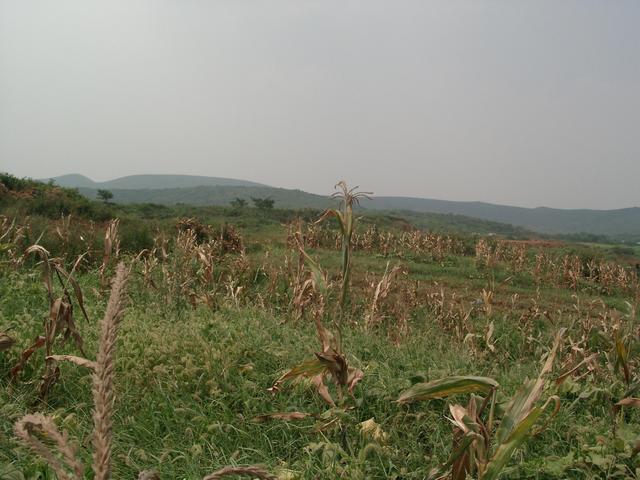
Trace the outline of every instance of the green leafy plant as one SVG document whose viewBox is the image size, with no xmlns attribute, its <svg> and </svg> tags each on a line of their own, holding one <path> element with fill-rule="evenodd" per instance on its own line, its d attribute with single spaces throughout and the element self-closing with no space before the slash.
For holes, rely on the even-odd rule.
<svg viewBox="0 0 640 480">
<path fill-rule="evenodd" d="M 454 429 L 452 453 L 447 461 L 430 472 L 429 479 L 443 479 L 449 476 L 454 480 L 464 480 L 470 476 L 482 480 L 494 480 L 500 476 L 513 454 L 526 440 L 534 435 L 533 427 L 539 422 L 547 408 L 552 407 L 549 418 L 556 415 L 560 407 L 560 398 L 554 395 L 548 397 L 544 403 L 540 404 L 540 400 L 545 388 L 547 377 L 551 370 L 565 330 L 561 329 L 557 334 L 551 350 L 537 379 L 527 381 L 509 401 L 498 425 L 494 432 L 496 393 L 499 386 L 495 380 L 485 377 L 463 376 L 454 376 L 416 385 L 402 393 L 398 399 L 399 404 L 425 400 L 445 398 L 460 394 L 472 394 L 466 407 L 456 404 L 450 405 L 451 420 Z M 478 392 L 485 397 L 477 396 Z"/>
</svg>

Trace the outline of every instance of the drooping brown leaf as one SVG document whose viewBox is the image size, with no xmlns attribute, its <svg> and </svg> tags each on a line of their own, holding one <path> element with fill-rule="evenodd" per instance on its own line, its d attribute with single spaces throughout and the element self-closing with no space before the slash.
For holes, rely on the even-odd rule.
<svg viewBox="0 0 640 480">
<path fill-rule="evenodd" d="M 61 297 L 54 300 L 51 306 L 49 316 L 49 321 L 46 327 L 46 342 L 49 350 L 53 343 L 58 332 L 66 325 L 68 317 L 71 315 L 72 306 Z"/>
<path fill-rule="evenodd" d="M 356 385 L 363 379 L 364 375 L 363 371 L 354 367 L 349 367 L 348 370 L 349 372 L 347 381 L 348 391 L 352 395 Z"/>
<path fill-rule="evenodd" d="M 258 423 L 263 423 L 272 420 L 281 420 L 288 421 L 301 420 L 313 415 L 313 414 L 296 411 L 292 412 L 278 412 L 267 414 L 259 415 L 253 418 L 253 422 Z"/>
<path fill-rule="evenodd" d="M 261 467 L 255 466 L 250 466 L 248 467 L 225 467 L 215 472 L 204 477 L 203 480 L 218 480 L 226 476 L 233 475 L 245 475 L 262 480 L 278 480 L 278 477 L 271 474 Z"/>
<path fill-rule="evenodd" d="M 0 351 L 4 351 L 9 349 L 15 344 L 15 340 L 3 331 L 0 331 Z"/>
<path fill-rule="evenodd" d="M 347 385 L 349 372 L 345 357 L 329 347 L 327 351 L 315 353 L 315 354 L 318 359 L 329 371 L 336 382 L 341 385 Z"/>
<path fill-rule="evenodd" d="M 335 406 L 335 402 L 329 392 L 328 388 L 324 382 L 324 374 L 320 374 L 315 376 L 311 378 L 312 383 L 316 386 L 317 392 L 326 403 L 333 407 Z"/>
<path fill-rule="evenodd" d="M 617 402 L 614 406 L 614 413 L 619 411 L 622 407 L 627 407 L 640 408 L 640 398 L 631 397 L 627 397 Z"/>
<path fill-rule="evenodd" d="M 323 373 L 327 370 L 325 365 L 317 359 L 311 359 L 289 370 L 276 380 L 272 386 L 267 390 L 273 393 L 277 393 L 280 389 L 281 386 L 285 381 L 303 377 L 310 378 Z"/>
<path fill-rule="evenodd" d="M 558 376 L 555 381 L 557 385 L 561 385 L 567 378 L 577 371 L 583 366 L 587 366 L 588 371 L 593 371 L 597 365 L 597 359 L 599 358 L 600 354 L 597 352 L 585 358 L 572 368 L 564 373 Z"/>
<path fill-rule="evenodd" d="M 66 322 L 65 324 L 66 328 L 64 332 L 63 339 L 65 341 L 72 337 L 76 346 L 81 353 L 85 355 L 83 344 L 83 340 L 77 327 L 76 326 L 73 315 L 71 310 L 71 314 L 66 318 Z"/>
<path fill-rule="evenodd" d="M 55 364 L 51 362 L 47 362 L 45 365 L 45 369 L 43 374 L 39 392 L 39 397 L 41 400 L 45 400 L 49 392 L 52 387 L 58 380 L 60 376 L 60 371 L 59 367 Z"/>
<path fill-rule="evenodd" d="M 379 311 L 381 302 L 389 295 L 394 280 L 402 271 L 401 265 L 396 265 L 389 271 L 390 262 L 387 262 L 384 272 L 381 279 L 376 286 L 370 308 L 365 320 L 366 327 L 371 327 L 380 321 Z"/>
<path fill-rule="evenodd" d="M 74 264 L 70 273 L 67 273 L 62 267 L 58 265 L 55 267 L 59 274 L 65 278 L 69 284 L 71 284 L 73 290 L 77 301 L 80 308 L 86 321 L 89 321 L 88 315 L 84 306 L 84 297 L 82 291 L 78 282 L 74 277 L 75 271 L 86 255 L 88 253 L 84 253 L 77 258 Z M 66 292 L 66 285 L 65 287 L 64 287 Z"/>
<path fill-rule="evenodd" d="M 47 343 L 47 353 L 50 354 L 54 342 L 58 334 L 62 332 L 62 342 L 66 342 L 69 338 L 73 338 L 75 345 L 84 356 L 83 341 L 73 317 L 73 305 L 68 301 L 66 296 L 55 299 L 50 310 L 49 323 L 45 326 Z"/>
<path fill-rule="evenodd" d="M 53 289 L 51 269 L 49 257 L 49 252 L 43 247 L 39 245 L 35 244 L 27 248 L 25 252 L 25 256 L 26 256 L 32 253 L 39 255 L 42 261 L 43 271 L 43 281 L 47 290 L 49 298 L 52 303 L 53 299 Z"/>
<path fill-rule="evenodd" d="M 452 452 L 458 452 L 456 458 L 451 460 L 451 480 L 465 480 L 471 469 L 472 462 L 477 461 L 484 462 L 484 459 L 476 459 L 471 447 L 475 446 L 478 447 L 477 443 L 483 439 L 478 433 L 480 428 L 477 422 L 475 411 L 475 402 L 472 396 L 468 407 L 465 408 L 458 404 L 449 406 L 450 411 L 452 418 L 450 419 L 454 426 Z M 476 438 L 469 444 L 467 440 Z M 485 450 L 481 449 L 476 448 L 476 450 Z"/>
<path fill-rule="evenodd" d="M 491 321 L 488 329 L 485 335 L 485 342 L 487 347 L 492 353 L 496 353 L 496 348 L 495 344 L 492 339 L 494 331 L 494 323 L 495 322 Z"/>
<path fill-rule="evenodd" d="M 51 355 L 45 358 L 48 360 L 53 360 L 57 362 L 66 361 L 70 362 L 75 364 L 89 369 L 95 372 L 95 362 L 82 357 L 75 356 L 71 355 Z"/>
<path fill-rule="evenodd" d="M 46 340 L 44 336 L 39 336 L 31 346 L 22 352 L 19 362 L 12 368 L 11 373 L 11 377 L 14 381 L 16 378 L 23 369 L 29 359 L 37 349 L 44 347 Z"/>
</svg>

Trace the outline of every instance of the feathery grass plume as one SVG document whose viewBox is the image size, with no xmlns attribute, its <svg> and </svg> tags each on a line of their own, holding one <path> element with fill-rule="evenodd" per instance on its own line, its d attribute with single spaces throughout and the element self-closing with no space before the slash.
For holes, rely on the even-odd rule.
<svg viewBox="0 0 640 480">
<path fill-rule="evenodd" d="M 229 475 L 245 475 L 250 476 L 253 478 L 258 478 L 262 480 L 276 480 L 278 478 L 260 467 L 254 466 L 248 466 L 246 467 L 226 467 L 204 477 L 203 480 L 218 480 Z"/>
<path fill-rule="evenodd" d="M 115 351 L 118 325 L 123 315 L 125 303 L 125 289 L 128 271 L 122 262 L 117 267 L 106 312 L 101 324 L 101 329 L 99 347 L 95 364 L 95 372 L 93 376 L 93 387 L 92 391 L 94 404 L 93 465 L 96 480 L 108 480 L 110 476 L 110 462 L 112 431 L 112 418 L 114 398 L 114 389 L 113 385 L 115 362 Z"/>
<path fill-rule="evenodd" d="M 25 416 L 15 424 L 14 429 L 15 434 L 19 438 L 36 453 L 41 456 L 54 471 L 59 480 L 79 480 L 83 478 L 84 469 L 81 463 L 76 459 L 76 447 L 69 442 L 67 431 L 60 432 L 51 418 L 40 414 L 31 414 Z M 35 432 L 40 432 L 40 436 L 55 444 L 53 448 L 48 446 L 39 439 Z"/>
</svg>

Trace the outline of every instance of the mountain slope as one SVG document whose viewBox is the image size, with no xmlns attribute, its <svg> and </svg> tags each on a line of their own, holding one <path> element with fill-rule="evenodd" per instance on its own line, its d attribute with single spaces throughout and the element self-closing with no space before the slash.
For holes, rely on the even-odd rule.
<svg viewBox="0 0 640 480">
<path fill-rule="evenodd" d="M 59 185 L 79 188 L 80 192 L 91 198 L 96 198 L 97 189 L 106 188 L 112 191 L 115 201 L 121 203 L 153 203 L 169 205 L 179 203 L 198 205 L 228 205 L 236 196 L 250 201 L 251 197 L 271 197 L 275 202 L 276 207 L 287 208 L 324 208 L 336 204 L 326 197 L 301 191 L 276 188 L 245 181 L 219 178 L 176 175 L 138 175 L 121 178 L 106 182 L 95 182 L 80 175 L 68 175 L 54 179 Z M 543 233 L 554 234 L 586 233 L 609 236 L 640 235 L 640 208 L 636 207 L 614 210 L 606 210 L 535 208 L 525 208 L 477 202 L 462 202 L 406 197 L 375 197 L 370 200 L 362 199 L 361 208 L 369 210 L 404 211 L 460 215 L 505 224 L 509 224 Z"/>
<path fill-rule="evenodd" d="M 259 187 L 264 185 L 254 182 L 242 180 L 218 177 L 197 176 L 191 175 L 165 175 L 161 174 L 139 175 L 126 176 L 103 182 L 96 182 L 85 176 L 77 174 L 70 174 L 51 178 L 56 184 L 62 187 L 100 189 L 154 189 L 177 188 L 186 188 L 204 186 L 234 186 Z"/>
<path fill-rule="evenodd" d="M 258 187 L 248 186 L 228 186 L 202 186 L 187 188 L 146 189 L 109 189 L 114 195 L 113 201 L 120 203 L 152 203 L 170 205 L 181 203 L 197 206 L 218 205 L 229 205 L 232 200 L 239 198 L 245 199 L 251 206 L 251 197 L 260 198 L 268 197 L 274 200 L 276 207 L 285 208 L 312 208 L 321 209 L 326 208 L 336 203 L 327 197 L 308 193 L 300 190 L 292 190 L 263 186 Z M 79 188 L 80 193 L 90 198 L 97 198 L 97 189 Z"/>
<path fill-rule="evenodd" d="M 602 235 L 640 234 L 640 208 L 636 207 L 612 210 L 570 209 L 557 209 L 544 207 L 532 208 L 526 208 L 491 204 L 480 202 L 461 202 L 402 197 L 377 197 L 369 201 L 364 201 L 363 206 L 367 208 L 387 210 L 392 209 L 402 209 L 420 212 L 447 213 L 463 215 L 493 221 L 521 226 L 538 232 L 554 234 L 565 233 L 590 233 Z"/>
</svg>

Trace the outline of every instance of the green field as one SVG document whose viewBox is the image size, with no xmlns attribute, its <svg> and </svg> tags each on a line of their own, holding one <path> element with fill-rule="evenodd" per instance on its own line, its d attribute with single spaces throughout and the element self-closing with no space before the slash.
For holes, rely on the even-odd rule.
<svg viewBox="0 0 640 480">
<path fill-rule="evenodd" d="M 45 361 L 45 348 L 36 349 L 17 374 L 11 372 L 50 323 L 56 297 L 73 306 L 74 326 L 57 318 L 47 346 L 54 355 L 69 354 L 96 361 L 100 328 L 109 297 L 109 281 L 121 261 L 129 270 L 126 309 L 119 326 L 115 359 L 111 478 L 136 478 L 141 471 L 156 470 L 163 479 L 197 479 L 226 466 L 258 465 L 280 479 L 422 479 L 447 461 L 453 451 L 465 451 L 452 465 L 463 470 L 452 478 L 468 478 L 540 479 L 640 478 L 640 395 L 637 255 L 607 247 L 534 239 L 530 241 L 475 235 L 452 224 L 416 229 L 414 218 L 385 214 L 356 219 L 354 235 L 348 243 L 351 254 L 349 282 L 344 283 L 343 238 L 336 218 L 316 224 L 320 211 L 102 205 L 65 191 L 15 182 L 0 204 L 0 340 L 0 479 L 55 479 L 55 468 L 15 436 L 14 426 L 25 414 L 42 413 L 68 434 L 75 461 L 84 466 L 83 478 L 92 478 L 94 419 L 91 370 L 68 361 Z M 466 387 L 434 393 L 434 381 L 455 376 L 488 377 L 500 386 L 489 389 L 488 380 L 466 379 Z M 284 373 L 306 361 L 300 375 L 269 390 Z M 311 377 L 321 373 L 333 405 L 323 398 Z M 55 438 L 32 426 L 30 432 L 52 450 Z M 36 241 L 51 254 L 23 253 Z M 467 412 L 462 421 L 452 422 L 453 411 Z M 88 321 L 82 314 L 77 290 L 81 290 Z M 34 187 L 50 197 L 40 205 Z M 269 414 L 294 412 L 296 417 L 272 418 Z M 55 269 L 72 274 L 79 289 Z M 536 387 L 525 382 L 543 372 Z M 51 298 L 42 279 L 52 281 Z M 438 398 L 420 400 L 415 391 Z M 82 354 L 75 333 L 82 339 Z"/>
</svg>

